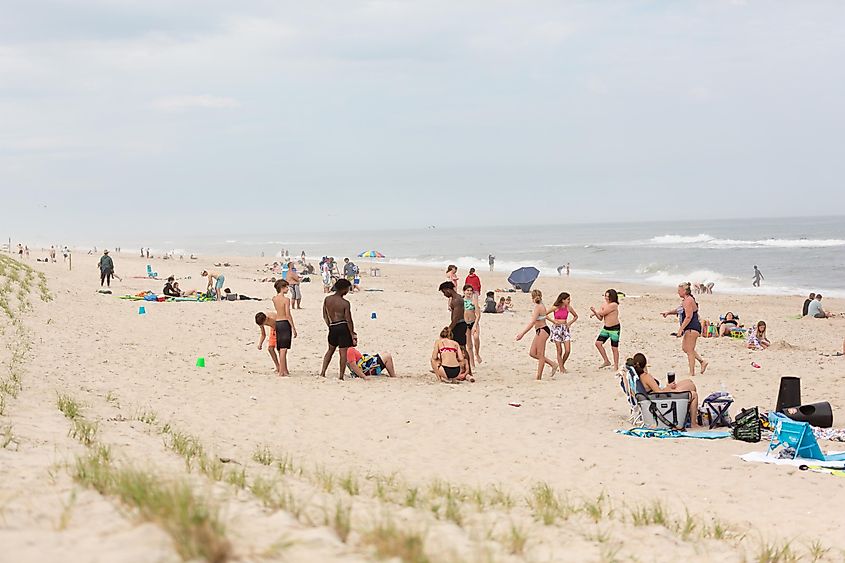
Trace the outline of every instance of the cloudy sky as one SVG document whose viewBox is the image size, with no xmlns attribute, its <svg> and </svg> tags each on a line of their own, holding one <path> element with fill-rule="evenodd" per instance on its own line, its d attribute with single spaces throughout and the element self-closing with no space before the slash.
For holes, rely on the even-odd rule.
<svg viewBox="0 0 845 563">
<path fill-rule="evenodd" d="M 14 236 L 163 235 L 266 232 L 300 228 L 333 229 L 356 224 L 399 226 L 502 224 L 830 214 L 844 210 L 845 2 L 700 1 L 591 2 L 470 0 L 289 2 L 270 0 L 0 0 L 0 224 Z"/>
</svg>

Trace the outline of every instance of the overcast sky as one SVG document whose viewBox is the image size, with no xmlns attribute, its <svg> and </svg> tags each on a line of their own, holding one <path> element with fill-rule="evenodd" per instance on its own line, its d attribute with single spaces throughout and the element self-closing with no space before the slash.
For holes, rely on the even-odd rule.
<svg viewBox="0 0 845 563">
<path fill-rule="evenodd" d="M 48 236 L 221 234 L 341 228 L 348 225 L 397 227 L 520 224 L 558 222 L 832 214 L 845 210 L 845 111 L 845 2 L 700 1 L 664 2 L 370 1 L 300 2 L 238 0 L 0 0 L 0 224 L 11 236 Z"/>
</svg>

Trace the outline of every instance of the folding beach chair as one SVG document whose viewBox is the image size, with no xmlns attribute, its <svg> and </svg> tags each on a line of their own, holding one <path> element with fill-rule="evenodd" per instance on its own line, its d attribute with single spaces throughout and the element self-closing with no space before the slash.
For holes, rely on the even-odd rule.
<svg viewBox="0 0 845 563">
<path fill-rule="evenodd" d="M 639 381 L 639 377 L 633 367 L 628 366 L 624 366 L 617 374 L 620 379 L 620 385 L 626 396 L 630 410 L 630 414 L 628 419 L 630 423 L 636 426 L 642 426 L 642 412 L 636 397 L 637 392 L 643 390 Z"/>
<path fill-rule="evenodd" d="M 708 413 L 709 427 L 711 429 L 718 427 L 724 427 L 731 426 L 731 420 L 729 412 L 729 408 L 734 403 L 733 398 L 728 395 L 719 395 L 714 393 L 703 400 L 699 409 Z"/>
<path fill-rule="evenodd" d="M 146 268 L 147 268 L 147 276 L 150 278 L 155 278 L 159 275 L 158 274 L 157 272 L 153 272 L 152 269 L 151 265 L 148 264 Z"/>
<path fill-rule="evenodd" d="M 792 421 L 781 413 L 771 412 L 768 419 L 774 430 L 767 453 L 768 456 L 779 446 L 793 450 L 791 459 L 800 458 L 812 459 L 822 461 L 840 461 L 845 460 L 845 454 L 837 454 L 829 456 L 825 456 L 818 444 L 811 427 L 808 423 Z"/>
</svg>

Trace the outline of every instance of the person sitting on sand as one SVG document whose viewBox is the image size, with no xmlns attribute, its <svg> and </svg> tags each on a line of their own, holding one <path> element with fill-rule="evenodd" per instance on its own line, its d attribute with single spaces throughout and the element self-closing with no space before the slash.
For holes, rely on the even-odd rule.
<svg viewBox="0 0 845 563">
<path fill-rule="evenodd" d="M 386 371 L 389 377 L 396 377 L 394 362 L 391 353 L 382 353 L 373 355 L 363 354 L 356 349 L 358 341 L 357 336 L 353 335 L 352 340 L 352 346 L 347 349 L 347 364 L 351 372 L 358 377 L 366 380 L 370 376 L 377 376 Z"/>
<path fill-rule="evenodd" d="M 485 313 L 498 313 L 497 309 L 494 292 L 488 291 L 486 295 L 485 303 L 483 311 Z"/>
<path fill-rule="evenodd" d="M 279 363 L 276 351 L 276 338 L 275 325 L 277 317 L 275 311 L 269 311 L 265 312 L 260 312 L 255 315 L 255 322 L 260 328 L 260 336 L 257 348 L 261 350 L 266 337 L 267 336 L 265 327 L 269 328 L 269 335 L 268 350 L 275 367 L 274 371 L 278 374 L 279 368 Z"/>
<path fill-rule="evenodd" d="M 668 383 L 666 387 L 660 387 L 655 379 L 647 370 L 648 363 L 646 357 L 641 353 L 637 353 L 633 357 L 626 360 L 626 366 L 633 367 L 646 394 L 666 392 L 690 392 L 690 398 L 688 412 L 691 426 L 697 427 L 698 401 L 698 396 L 695 384 L 689 379 Z"/>
<path fill-rule="evenodd" d="M 766 323 L 762 320 L 757 323 L 755 330 L 749 332 L 747 343 L 748 349 L 760 350 L 767 349 L 770 345 L 770 343 L 766 336 Z"/>
<path fill-rule="evenodd" d="M 181 293 L 176 290 L 173 286 L 175 280 L 174 276 L 169 276 L 163 289 L 163 295 L 170 297 L 181 297 Z"/>
<path fill-rule="evenodd" d="M 503 313 L 507 310 L 507 306 L 506 301 L 504 297 L 501 297 L 497 305 L 496 306 L 496 312 L 499 313 Z"/>
<path fill-rule="evenodd" d="M 466 360 L 461 347 L 456 341 L 452 339 L 452 333 L 451 328 L 447 326 L 442 329 L 439 336 L 435 341 L 431 357 L 431 364 L 432 370 L 437 376 L 439 381 L 447 383 L 455 383 L 459 381 L 469 380 L 471 382 L 475 382 L 474 378 L 466 370 Z"/>
<path fill-rule="evenodd" d="M 808 299 L 805 300 L 803 305 L 802 312 L 802 317 L 806 317 L 808 314 L 809 305 L 811 304 L 813 300 L 815 300 L 816 295 L 813 291 L 809 295 Z"/>
<path fill-rule="evenodd" d="M 604 362 L 598 367 L 601 369 L 611 365 L 603 346 L 606 341 L 610 338 L 612 354 L 614 359 L 614 369 L 618 371 L 619 359 L 619 353 L 618 349 L 620 336 L 621 326 L 619 321 L 618 298 L 618 294 L 616 290 L 611 288 L 606 291 L 604 295 L 605 302 L 602 304 L 598 311 L 593 307 L 589 308 L 592 312 L 591 317 L 594 316 L 603 322 L 603 327 L 597 337 L 595 344 Z"/>
<path fill-rule="evenodd" d="M 718 328 L 719 336 L 727 336 L 734 329 L 738 327 L 738 319 L 733 313 L 729 311 L 724 315 L 724 319 L 720 322 Z"/>
<path fill-rule="evenodd" d="M 817 294 L 814 301 L 811 302 L 808 307 L 808 316 L 816 318 L 830 318 L 832 315 L 832 313 L 825 311 L 821 306 L 822 294 Z"/>
</svg>

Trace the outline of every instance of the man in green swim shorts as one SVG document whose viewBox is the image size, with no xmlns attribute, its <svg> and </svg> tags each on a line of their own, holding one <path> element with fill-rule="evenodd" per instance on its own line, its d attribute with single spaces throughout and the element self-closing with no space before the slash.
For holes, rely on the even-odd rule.
<svg viewBox="0 0 845 563">
<path fill-rule="evenodd" d="M 596 346 L 604 362 L 599 367 L 600 369 L 611 365 L 603 345 L 609 339 L 611 343 L 611 348 L 614 361 L 614 369 L 618 371 L 619 367 L 619 353 L 618 349 L 620 334 L 620 329 L 618 305 L 618 292 L 614 289 L 608 289 L 604 296 L 605 302 L 598 311 L 593 307 L 591 307 L 592 315 L 603 321 L 603 326 L 596 340 Z"/>
</svg>

